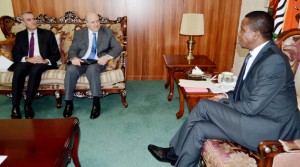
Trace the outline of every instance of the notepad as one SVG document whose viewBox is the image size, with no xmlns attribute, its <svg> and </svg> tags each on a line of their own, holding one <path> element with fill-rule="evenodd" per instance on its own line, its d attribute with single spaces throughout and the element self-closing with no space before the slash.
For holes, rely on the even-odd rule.
<svg viewBox="0 0 300 167">
<path fill-rule="evenodd" d="M 0 64 L 1 64 L 0 68 L 0 72 L 6 72 L 9 67 L 13 64 L 13 62 L 5 57 L 0 55 Z"/>
<path fill-rule="evenodd" d="M 0 164 L 2 164 L 2 163 L 7 157 L 7 155 L 0 155 Z"/>
<path fill-rule="evenodd" d="M 207 93 L 208 91 L 208 89 L 206 88 L 200 88 L 188 87 L 184 87 L 185 91 L 191 93 L 191 92 L 200 93 Z"/>
</svg>

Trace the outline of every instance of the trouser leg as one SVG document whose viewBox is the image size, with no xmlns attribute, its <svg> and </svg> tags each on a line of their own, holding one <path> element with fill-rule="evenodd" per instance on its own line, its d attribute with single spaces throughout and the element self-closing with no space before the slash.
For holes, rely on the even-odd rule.
<svg viewBox="0 0 300 167">
<path fill-rule="evenodd" d="M 195 124 L 191 129 L 189 134 L 186 138 L 179 155 L 177 161 L 175 165 L 177 167 L 197 167 L 199 163 L 200 158 L 201 150 L 206 139 L 213 139 L 232 140 L 226 136 L 217 126 L 210 122 L 204 121 L 200 121 Z"/>
<path fill-rule="evenodd" d="M 66 72 L 64 82 L 65 96 L 65 100 L 73 100 L 73 94 L 76 87 L 77 82 L 80 76 L 84 73 L 85 73 L 86 67 L 86 65 L 78 66 L 72 65 L 68 65 L 66 69 Z"/>
<path fill-rule="evenodd" d="M 184 156 L 181 155 L 186 148 L 190 143 L 185 142 L 192 142 L 192 140 L 188 140 L 189 138 L 195 132 L 191 132 L 194 127 L 196 123 L 203 122 L 209 122 L 216 126 L 220 130 L 213 133 L 217 136 L 221 134 L 217 134 L 221 132 L 226 136 L 232 140 L 236 141 L 240 144 L 245 145 L 242 139 L 240 131 L 240 118 L 241 114 L 237 112 L 233 109 L 223 104 L 206 99 L 202 99 L 194 108 L 189 115 L 187 119 L 171 140 L 170 143 L 174 148 L 177 156 L 181 157 L 179 161 L 187 161 Z M 195 156 L 199 155 L 203 145 L 203 142 L 208 138 L 199 139 L 198 137 L 197 142 L 200 143 L 198 147 L 199 154 Z M 197 132 L 198 130 L 193 130 Z M 204 135 L 199 135 L 202 136 Z"/>
<path fill-rule="evenodd" d="M 26 96 L 27 96 L 25 104 L 29 106 L 31 106 L 33 99 L 34 99 L 39 87 L 41 81 L 41 77 L 44 71 L 51 69 L 51 66 L 50 66 L 46 64 L 32 64 L 30 69 L 28 82 L 27 85 L 27 89 Z"/>
<path fill-rule="evenodd" d="M 101 95 L 101 86 L 100 73 L 104 71 L 104 66 L 102 66 L 98 64 L 92 64 L 88 66 L 86 71 L 86 75 L 89 82 L 90 88 L 91 91 L 93 96 L 100 97 Z"/>
<path fill-rule="evenodd" d="M 29 68 L 26 63 L 20 63 L 18 64 L 17 64 L 14 70 L 14 72 L 12 80 L 12 103 L 13 107 L 19 107 L 22 96 L 23 88 L 24 90 L 25 79 L 29 72 Z"/>
</svg>

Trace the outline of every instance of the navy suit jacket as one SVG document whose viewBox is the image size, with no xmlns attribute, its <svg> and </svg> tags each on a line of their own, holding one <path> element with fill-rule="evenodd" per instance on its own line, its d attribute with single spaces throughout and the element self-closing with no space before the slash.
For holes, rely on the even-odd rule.
<svg viewBox="0 0 300 167">
<path fill-rule="evenodd" d="M 219 101 L 232 108 L 237 112 L 241 113 L 240 124 L 238 128 L 242 134 L 243 140 L 247 142 L 252 149 L 256 149 L 257 145 L 263 140 L 267 139 L 271 140 L 284 139 L 291 139 L 300 138 L 300 113 L 297 107 L 297 103 L 294 76 L 287 58 L 277 47 L 272 41 L 269 41 L 258 54 L 250 68 L 243 85 L 240 96 L 241 100 L 236 102 L 233 99 L 233 92 L 228 92 L 229 98 Z"/>
<path fill-rule="evenodd" d="M 57 63 L 56 63 L 60 58 L 60 53 L 58 47 L 57 42 L 54 35 L 52 31 L 38 28 L 37 31 L 38 40 L 39 44 L 38 43 L 41 56 L 44 59 L 48 59 L 51 63 L 52 68 L 57 68 Z M 13 49 L 12 52 L 14 63 L 9 69 L 9 70 L 13 70 L 15 65 L 21 61 L 23 57 L 27 57 L 28 56 L 29 46 L 28 32 L 25 28 L 25 30 L 21 31 L 16 34 L 15 44 Z"/>
</svg>

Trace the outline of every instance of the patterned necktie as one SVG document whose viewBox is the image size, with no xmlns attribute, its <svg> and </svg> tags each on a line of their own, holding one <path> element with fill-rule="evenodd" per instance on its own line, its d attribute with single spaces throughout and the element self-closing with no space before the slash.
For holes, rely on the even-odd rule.
<svg viewBox="0 0 300 167">
<path fill-rule="evenodd" d="M 91 51 L 91 52 L 88 58 L 86 59 L 90 60 L 94 60 L 95 59 L 96 51 L 96 34 L 94 31 L 93 36 L 92 44 Z"/>
<path fill-rule="evenodd" d="M 32 58 L 34 55 L 34 34 L 32 31 L 31 35 L 29 49 L 29 58 Z"/>
<path fill-rule="evenodd" d="M 240 95 L 241 89 L 243 85 L 244 80 L 243 77 L 245 73 L 246 68 L 248 61 L 251 56 L 251 55 L 249 52 L 248 55 L 246 57 L 240 72 L 237 82 L 234 89 L 233 99 L 236 101 L 239 101 L 240 99 Z"/>
</svg>

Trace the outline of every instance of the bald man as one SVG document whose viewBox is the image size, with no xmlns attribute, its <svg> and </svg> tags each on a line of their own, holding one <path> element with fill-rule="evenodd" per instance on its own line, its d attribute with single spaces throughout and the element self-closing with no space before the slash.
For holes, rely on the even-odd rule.
<svg viewBox="0 0 300 167">
<path fill-rule="evenodd" d="M 120 44 L 116 39 L 113 33 L 110 29 L 100 26 L 99 16 L 95 13 L 88 13 L 85 18 L 87 27 L 81 30 L 75 31 L 74 36 L 72 43 L 68 52 L 69 60 L 68 65 L 66 69 L 66 73 L 64 82 L 65 90 L 65 99 L 66 105 L 63 114 L 64 117 L 70 117 L 74 109 L 73 100 L 73 94 L 76 87 L 77 81 L 81 75 L 85 74 L 89 82 L 91 92 L 93 96 L 93 103 L 91 112 L 90 117 L 92 119 L 99 117 L 101 108 L 100 102 L 101 90 L 101 86 L 100 73 L 104 71 L 106 67 L 107 62 L 117 56 L 122 52 L 122 48 Z"/>
</svg>

